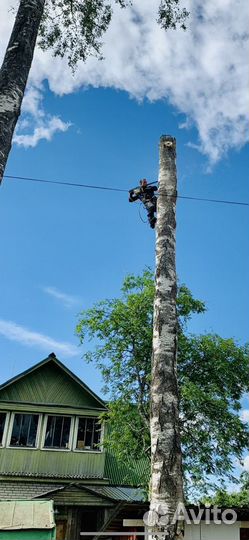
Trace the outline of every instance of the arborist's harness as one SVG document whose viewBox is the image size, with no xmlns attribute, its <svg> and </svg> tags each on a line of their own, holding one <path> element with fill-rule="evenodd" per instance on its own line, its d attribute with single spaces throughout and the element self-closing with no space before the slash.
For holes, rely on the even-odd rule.
<svg viewBox="0 0 249 540">
<path fill-rule="evenodd" d="M 149 185 L 146 179 L 142 179 L 140 182 L 140 186 L 133 189 L 129 191 L 129 202 L 134 202 L 139 199 L 147 210 L 148 220 L 151 228 L 154 228 L 157 220 L 154 214 L 156 213 L 157 207 L 157 198 L 155 195 L 155 191 L 157 191 L 157 186 Z"/>
</svg>

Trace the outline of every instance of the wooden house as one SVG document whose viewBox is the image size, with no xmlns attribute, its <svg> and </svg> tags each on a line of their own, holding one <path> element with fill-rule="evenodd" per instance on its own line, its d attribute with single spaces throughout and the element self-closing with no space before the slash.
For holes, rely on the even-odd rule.
<svg viewBox="0 0 249 540">
<path fill-rule="evenodd" d="M 137 532 L 143 533 L 143 517 L 148 508 L 148 503 L 144 501 L 144 494 L 139 485 L 144 472 L 141 464 L 122 465 L 103 447 L 104 427 L 99 421 L 99 415 L 107 410 L 106 403 L 101 399 L 51 353 L 46 359 L 0 386 L 0 537 L 4 540 L 28 539 L 47 540 L 56 536 L 56 540 L 144 540 Z M 217 524 L 211 520 L 208 524 L 202 519 L 197 523 L 186 524 L 185 540 L 249 540 L 249 509 L 236 509 L 237 519 L 233 525 Z M 52 517 L 48 527 L 33 515 L 29 532 L 25 528 L 30 520 L 25 510 L 23 522 L 14 518 L 14 509 L 30 506 L 40 508 L 30 502 L 49 501 L 54 509 L 56 533 Z M 11 509 L 10 516 L 6 515 L 6 507 Z M 7 531 L 10 522 L 12 530 Z M 200 508 L 195 508 L 197 516 Z"/>
<path fill-rule="evenodd" d="M 114 457 L 103 448 L 104 426 L 99 423 L 99 415 L 107 410 L 105 402 L 101 399 L 51 353 L 46 359 L 8 381 L 0 387 L 0 500 L 27 500 L 48 499 L 53 501 L 56 521 L 57 540 L 80 540 L 80 532 L 103 530 L 112 527 L 120 529 L 126 515 L 140 517 L 144 514 L 143 493 L 136 487 L 139 483 L 139 473 L 119 464 Z"/>
</svg>

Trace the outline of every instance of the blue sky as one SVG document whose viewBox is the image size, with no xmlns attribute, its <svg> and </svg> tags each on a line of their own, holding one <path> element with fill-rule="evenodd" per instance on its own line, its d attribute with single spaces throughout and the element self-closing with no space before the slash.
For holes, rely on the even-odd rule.
<svg viewBox="0 0 249 540">
<path fill-rule="evenodd" d="M 140 273 L 146 265 L 154 266 L 154 232 L 140 220 L 138 204 L 129 204 L 125 193 L 98 191 L 6 179 L 1 190 L 2 251 L 4 255 L 1 285 L 1 318 L 60 342 L 67 342 L 77 347 L 78 343 L 74 333 L 78 312 L 101 298 L 117 296 L 126 272 Z M 177 137 L 178 191 L 182 195 L 244 201 L 249 200 L 246 170 L 247 148 L 233 152 L 214 167 L 211 173 L 206 172 L 208 161 L 195 150 L 186 146 L 189 139 L 195 140 L 196 133 L 178 130 L 179 116 L 164 102 L 150 103 L 146 101 L 140 104 L 122 92 L 100 89 L 91 89 L 61 98 L 54 97 L 47 89 L 44 106 L 55 114 L 61 114 L 73 124 L 66 134 L 59 134 L 50 142 L 42 141 L 34 148 L 24 149 L 14 145 L 8 164 L 7 174 L 52 179 L 69 180 L 128 189 L 136 185 L 140 177 L 146 176 L 151 182 L 158 177 L 158 143 L 161 133 L 169 133 Z M 177 269 L 180 282 L 186 283 L 197 297 L 206 301 L 208 309 L 207 315 L 195 317 L 190 328 L 193 332 L 213 331 L 225 337 L 232 336 L 242 343 L 248 339 L 248 292 L 249 248 L 248 236 L 249 212 L 247 207 L 223 205 L 179 199 L 177 207 Z M 1 345 L 5 360 L 1 374 L 3 380 L 45 357 L 52 350 L 96 390 L 100 392 L 99 376 L 92 378 L 92 370 L 81 361 L 83 348 L 69 350 L 36 342 L 29 346 L 13 341 L 2 335 Z"/>
<path fill-rule="evenodd" d="M 117 11 L 105 43 L 105 62 L 92 59 L 72 77 L 64 60 L 52 59 L 49 53 L 36 52 L 23 111 L 5 174 L 117 187 L 128 190 L 136 185 L 142 176 L 154 181 L 158 174 L 158 145 L 161 134 L 176 136 L 177 143 L 178 191 L 180 195 L 243 201 L 249 201 L 248 174 L 248 145 L 245 138 L 247 91 L 243 69 L 246 51 L 243 4 L 227 28 L 228 9 L 223 11 L 221 0 L 209 2 L 199 28 L 190 24 L 189 33 L 164 34 L 151 19 L 151 2 L 136 0 L 135 5 L 141 16 L 137 35 L 130 8 L 123 16 L 130 29 L 125 43 L 120 28 L 123 21 Z M 0 193 L 1 249 L 2 253 L 0 335 L 2 359 L 1 382 L 36 363 L 54 351 L 61 360 L 97 392 L 101 393 L 101 380 L 94 368 L 85 364 L 81 358 L 84 351 L 74 334 L 79 311 L 89 307 L 97 300 L 118 295 L 124 276 L 129 272 L 140 273 L 146 265 L 154 267 L 154 232 L 140 220 L 138 204 L 129 204 L 125 193 L 107 192 L 5 179 Z M 215 332 L 224 337 L 234 337 L 240 344 L 248 341 L 249 207 L 206 203 L 179 199 L 177 206 L 177 270 L 180 282 L 186 283 L 196 297 L 205 301 L 208 309 L 206 314 L 194 318 L 189 327 L 192 332 Z M 0 24 L 1 30 L 0 52 L 4 51 L 12 22 L 6 0 Z M 193 19 L 198 6 L 197 0 L 191 0 Z M 139 39 L 139 30 L 143 35 L 146 27 L 148 41 Z M 117 47 L 113 47 L 113 41 L 118 35 Z M 231 39 L 231 24 L 236 37 Z"/>
</svg>

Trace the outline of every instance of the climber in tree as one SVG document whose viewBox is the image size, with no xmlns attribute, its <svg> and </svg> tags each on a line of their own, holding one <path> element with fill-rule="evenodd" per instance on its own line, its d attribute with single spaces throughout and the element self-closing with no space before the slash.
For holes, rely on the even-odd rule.
<svg viewBox="0 0 249 540">
<path fill-rule="evenodd" d="M 157 219 L 156 221 L 155 213 L 157 209 L 157 198 L 155 195 L 155 191 L 157 191 L 157 186 L 148 185 L 147 179 L 141 179 L 140 182 L 140 186 L 129 191 L 129 202 L 133 202 L 137 200 L 141 201 L 145 207 L 147 211 L 148 219 L 150 226 L 154 229 Z"/>
</svg>

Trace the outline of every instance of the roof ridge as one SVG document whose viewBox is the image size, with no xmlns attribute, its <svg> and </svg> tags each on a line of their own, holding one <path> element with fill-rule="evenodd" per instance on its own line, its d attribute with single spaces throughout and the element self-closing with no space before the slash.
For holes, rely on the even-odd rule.
<svg viewBox="0 0 249 540">
<path fill-rule="evenodd" d="M 35 364 L 29 368 L 20 373 L 4 382 L 4 383 L 0 385 L 0 391 L 12 384 L 13 384 L 24 377 L 43 366 L 51 362 L 58 366 L 61 369 L 69 376 L 87 392 L 97 401 L 101 404 L 103 408 L 107 409 L 106 404 L 96 393 L 92 390 L 76 375 L 56 357 L 55 353 L 52 352 L 43 360 Z"/>
</svg>

